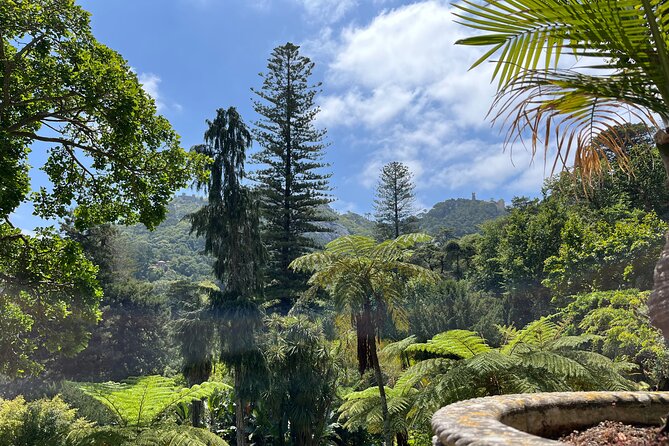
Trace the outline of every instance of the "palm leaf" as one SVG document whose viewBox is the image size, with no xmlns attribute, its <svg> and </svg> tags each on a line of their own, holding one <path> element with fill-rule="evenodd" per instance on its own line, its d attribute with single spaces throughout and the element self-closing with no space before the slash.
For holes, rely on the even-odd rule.
<svg viewBox="0 0 669 446">
<path fill-rule="evenodd" d="M 669 9 L 663 0 L 572 1 L 552 0 L 505 0 L 479 1 L 465 0 L 456 6 L 459 23 L 479 31 L 478 35 L 459 40 L 458 44 L 489 47 L 487 51 L 472 66 L 476 66 L 487 60 L 494 60 L 496 65 L 493 77 L 498 79 L 498 94 L 493 106 L 495 120 L 502 120 L 510 128 L 505 144 L 511 144 L 529 134 L 533 153 L 542 145 L 547 152 L 551 140 L 555 140 L 558 149 L 553 168 L 566 166 L 572 159 L 585 175 L 601 170 L 601 161 L 606 162 L 603 147 L 613 150 L 624 160 L 625 155 L 615 139 L 601 137 L 618 124 L 634 118 L 654 124 L 652 113 L 656 113 L 669 124 Z M 594 63 L 578 69 L 567 70 L 560 68 L 559 63 L 565 52 Z"/>
</svg>

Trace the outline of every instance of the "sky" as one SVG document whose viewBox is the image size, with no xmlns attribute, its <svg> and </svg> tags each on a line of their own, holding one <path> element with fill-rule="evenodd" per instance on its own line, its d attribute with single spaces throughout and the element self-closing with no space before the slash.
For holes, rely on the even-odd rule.
<svg viewBox="0 0 669 446">
<path fill-rule="evenodd" d="M 258 89 L 272 49 L 289 41 L 301 47 L 300 52 L 316 63 L 312 81 L 322 83 L 322 91 L 315 99 L 321 110 L 316 119 L 316 127 L 327 129 L 325 162 L 330 163 L 333 207 L 342 212 L 372 213 L 375 188 L 381 167 L 392 160 L 407 163 L 414 175 L 418 212 L 448 198 L 470 198 L 474 191 L 479 199 L 503 198 L 508 201 L 515 196 L 539 196 L 544 177 L 551 173 L 541 154 L 533 161 L 528 149 L 519 146 L 503 149 L 504 129 L 492 125 L 486 116 L 496 88 L 491 82 L 492 64 L 484 64 L 471 71 L 467 70 L 482 52 L 478 48 L 454 45 L 456 40 L 472 33 L 455 22 L 450 1 L 352 0 L 76 0 L 90 13 L 93 32 L 98 40 L 119 52 L 131 64 L 147 92 L 155 98 L 160 113 L 167 117 L 181 137 L 185 149 L 202 142 L 206 119 L 213 119 L 216 109 L 235 106 L 250 126 L 258 117 L 252 107 L 252 87 Z M 19 208 L 18 224 L 24 226 L 34 222 Z M 35 174 L 34 186 L 43 180 Z"/>
</svg>

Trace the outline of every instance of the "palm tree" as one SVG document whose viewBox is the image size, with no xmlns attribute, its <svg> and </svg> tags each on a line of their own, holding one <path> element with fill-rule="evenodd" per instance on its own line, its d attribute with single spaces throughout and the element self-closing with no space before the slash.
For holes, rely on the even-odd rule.
<svg viewBox="0 0 669 446">
<path fill-rule="evenodd" d="M 279 432 L 275 444 L 283 445 L 285 441 L 285 433 L 289 433 L 291 446 L 317 446 L 321 444 L 336 395 L 336 381 L 338 370 L 334 355 L 329 347 L 320 324 L 309 321 L 304 315 L 282 317 L 274 314 L 267 319 L 266 346 L 264 350 L 272 380 L 272 387 L 263 398 L 265 405 L 269 408 Z"/>
<path fill-rule="evenodd" d="M 204 135 L 205 144 L 194 147 L 194 151 L 207 155 L 212 159 L 209 178 L 195 185 L 208 191 L 208 204 L 189 216 L 191 223 L 191 231 L 205 238 L 205 251 L 214 257 L 214 273 L 221 283 L 221 291 L 211 292 L 210 305 L 205 311 L 216 328 L 219 336 L 220 359 L 233 370 L 236 410 L 237 446 L 246 445 L 246 430 L 244 409 L 249 399 L 258 394 L 263 381 L 264 360 L 255 339 L 255 334 L 262 324 L 262 313 L 254 301 L 262 292 L 262 270 L 265 254 L 260 237 L 258 203 L 250 190 L 242 184 L 246 151 L 251 146 L 251 134 L 234 107 L 219 109 L 215 119 L 206 123 L 210 126 Z M 206 364 L 205 358 L 192 357 L 193 365 Z M 186 333 L 180 336 L 185 342 L 188 338 Z M 202 327 L 193 321 L 190 325 L 194 327 Z M 199 352 L 191 347 L 190 352 Z M 203 348 L 204 353 L 211 350 Z M 181 324 L 187 328 L 190 324 Z M 189 364 L 184 368 L 189 371 Z M 201 312 L 193 312 L 199 316 Z"/>
<path fill-rule="evenodd" d="M 369 369 L 373 369 L 378 387 L 383 416 L 385 442 L 386 446 L 393 446 L 393 440 L 382 372 L 379 362 L 376 339 L 380 337 L 380 330 L 389 315 L 397 325 L 406 325 L 406 317 L 400 305 L 403 290 L 408 280 L 437 281 L 439 276 L 429 270 L 405 261 L 411 254 L 410 248 L 417 243 L 430 241 L 430 237 L 424 234 L 407 234 L 394 239 L 378 243 L 372 238 L 361 236 L 347 236 L 341 237 L 327 244 L 324 252 L 316 252 L 302 256 L 292 262 L 290 267 L 298 271 L 313 272 L 309 282 L 313 287 L 326 289 L 334 300 L 335 307 L 341 313 L 349 315 L 355 326 L 357 337 L 357 354 L 360 374 Z"/>
<path fill-rule="evenodd" d="M 664 125 L 654 135 L 655 142 L 669 175 L 669 4 L 663 0 L 496 0 L 482 2 L 465 0 L 457 6 L 460 23 L 483 32 L 479 35 L 459 40 L 458 44 L 484 46 L 489 49 L 472 67 L 497 56 L 493 77 L 499 80 L 497 96 L 493 104 L 495 119 L 502 118 L 510 124 L 507 144 L 529 134 L 534 151 L 542 143 L 547 150 L 551 137 L 556 140 L 558 151 L 553 168 L 560 162 L 564 168 L 573 152 L 574 164 L 585 176 L 599 171 L 607 165 L 606 150 L 611 150 L 625 160 L 623 137 L 612 136 L 613 127 L 632 117 L 655 124 L 654 116 L 658 116 Z M 665 248 L 655 269 L 655 286 L 649 304 L 651 320 L 669 340 L 669 242 Z M 592 63 L 587 69 L 563 68 L 558 63 L 565 51 Z"/>
</svg>

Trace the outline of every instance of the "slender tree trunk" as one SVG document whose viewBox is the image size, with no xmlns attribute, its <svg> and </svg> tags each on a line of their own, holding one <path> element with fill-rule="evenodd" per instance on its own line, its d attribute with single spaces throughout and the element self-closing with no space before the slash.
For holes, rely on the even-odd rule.
<svg viewBox="0 0 669 446">
<path fill-rule="evenodd" d="M 383 378 L 376 347 L 372 348 L 372 361 L 376 379 L 379 390 L 380 400 L 381 404 L 384 430 L 384 436 L 385 446 L 393 446 L 393 436 L 391 429 L 386 396 L 385 391 Z"/>
<path fill-rule="evenodd" d="M 191 401 L 191 418 L 192 426 L 195 427 L 200 428 L 204 427 L 204 400 L 200 399 L 196 399 Z"/>
<path fill-rule="evenodd" d="M 649 314 L 652 324 L 661 330 L 663 333 L 665 340 L 669 340 L 669 237 L 667 237 L 667 242 L 656 265 L 654 273 L 654 289 L 648 301 Z M 660 130 L 655 134 L 654 138 L 669 178 L 669 130 Z"/>
<path fill-rule="evenodd" d="M 236 442 L 237 446 L 246 446 L 246 427 L 244 409 L 244 402 L 240 395 L 239 390 L 241 387 L 241 365 L 236 365 L 234 369 L 235 400 L 236 436 Z"/>
<path fill-rule="evenodd" d="M 669 341 L 669 231 L 666 236 L 666 242 L 654 271 L 654 287 L 648 302 L 649 315 L 652 324 L 662 331 L 665 341 Z M 669 129 L 658 130 L 654 137 L 655 141 L 669 179 Z M 667 418 L 661 432 L 665 433 L 669 433 L 669 415 Z"/>
</svg>

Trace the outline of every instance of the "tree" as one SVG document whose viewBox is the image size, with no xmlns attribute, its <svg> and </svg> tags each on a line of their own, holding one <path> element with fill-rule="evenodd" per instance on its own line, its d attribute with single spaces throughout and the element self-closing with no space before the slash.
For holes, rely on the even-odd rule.
<svg viewBox="0 0 669 446">
<path fill-rule="evenodd" d="M 210 309 L 193 313 L 194 317 L 183 325 L 184 330 L 180 330 L 182 345 L 190 345 L 190 327 L 195 329 L 205 343 L 202 347 L 188 350 L 202 355 L 189 358 L 192 362 L 186 363 L 186 367 L 196 366 L 195 370 L 204 371 L 196 374 L 201 380 L 211 371 L 209 355 L 210 349 L 204 346 L 212 339 L 208 323 L 213 323 L 219 335 L 220 359 L 233 370 L 236 402 L 237 446 L 246 445 L 244 409 L 248 401 L 259 393 L 253 384 L 256 379 L 255 375 L 263 370 L 262 356 L 255 339 L 256 332 L 262 324 L 262 315 L 254 301 L 262 295 L 262 271 L 265 254 L 260 235 L 257 200 L 250 189 L 243 185 L 246 150 L 251 146 L 251 133 L 234 107 L 219 109 L 215 120 L 206 122 L 210 128 L 204 133 L 205 144 L 197 146 L 193 149 L 212 158 L 208 181 L 197 184 L 208 192 L 208 204 L 190 216 L 193 232 L 205 238 L 205 252 L 214 256 L 214 274 L 222 283 L 222 291 L 211 293 Z"/>
<path fill-rule="evenodd" d="M 275 315 L 269 318 L 264 351 L 272 377 L 272 386 L 263 399 L 271 412 L 273 423 L 278 430 L 276 437 L 278 445 L 283 445 L 285 434 L 289 433 L 291 446 L 319 446 L 336 398 L 336 386 L 337 370 L 334 357 L 323 334 L 322 327 L 303 316 L 280 317 Z"/>
<path fill-rule="evenodd" d="M 482 234 L 477 242 L 478 252 L 473 258 L 474 270 L 471 274 L 473 281 L 480 289 L 493 292 L 504 297 L 505 303 L 506 323 L 514 323 L 522 326 L 534 319 L 551 313 L 551 292 L 541 283 L 545 279 L 544 262 L 550 256 L 557 254 L 560 244 L 560 235 L 566 219 L 566 207 L 555 197 L 549 196 L 542 201 L 523 198 L 514 198 L 512 206 L 507 216 L 481 224 Z"/>
<path fill-rule="evenodd" d="M 207 397 L 213 393 L 228 388 L 226 384 L 209 382 L 184 388 L 176 384 L 174 379 L 157 376 L 132 377 L 122 382 L 85 383 L 65 383 L 81 393 L 89 397 L 104 407 L 114 416 L 116 425 L 102 426 L 89 425 L 70 433 L 67 444 L 80 445 L 134 445 L 138 444 L 167 445 L 187 444 L 197 446 L 211 445 L 227 446 L 226 442 L 216 435 L 204 429 L 187 426 L 176 426 L 170 423 L 165 423 L 165 413 L 184 402 Z"/>
<path fill-rule="evenodd" d="M 323 288 L 331 295 L 338 311 L 350 317 L 355 327 L 357 338 L 357 354 L 360 374 L 364 373 L 367 369 L 373 369 L 381 402 L 386 446 L 392 446 L 393 438 L 385 392 L 385 386 L 378 356 L 376 339 L 380 337 L 382 328 L 389 315 L 396 324 L 406 325 L 404 312 L 400 305 L 402 297 L 407 281 L 412 280 L 431 282 L 438 280 L 438 275 L 425 268 L 405 262 L 411 255 L 410 248 L 417 243 L 430 241 L 430 237 L 424 234 L 409 234 L 377 244 L 372 238 L 360 236 L 343 236 L 329 243 L 323 252 L 316 252 L 302 256 L 291 263 L 291 268 L 301 271 L 313 273 L 308 282 L 316 288 Z"/>
<path fill-rule="evenodd" d="M 648 212 L 653 211 L 666 221 L 669 217 L 669 190 L 665 183 L 666 173 L 659 154 L 655 149 L 649 128 L 642 124 L 624 124 L 606 132 L 621 138 L 623 142 L 622 149 L 627 157 L 617 156 L 603 145 L 601 149 L 605 151 L 606 159 L 602 161 L 602 175 L 591 177 L 582 175 L 578 169 L 572 173 L 564 172 L 546 181 L 544 187 L 545 193 L 560 196 L 571 203 L 581 203 L 598 210 L 621 204 L 629 208 L 638 208 Z"/>
<path fill-rule="evenodd" d="M 498 115 L 510 123 L 508 141 L 521 137 L 524 131 L 529 131 L 534 149 L 541 141 L 548 147 L 552 127 L 555 131 L 559 160 L 567 161 L 570 147 L 575 145 L 574 164 L 586 174 L 599 171 L 605 153 L 600 146 L 605 145 L 616 155 L 625 157 L 620 139 L 605 133 L 630 115 L 654 123 L 653 113 L 661 118 L 663 125 L 654 135 L 654 141 L 669 176 L 669 12 L 663 0 L 622 0 L 614 2 L 580 0 L 567 2 L 553 0 L 537 3 L 532 0 L 504 0 L 496 2 L 467 3 L 456 6 L 462 11 L 458 16 L 463 24 L 489 33 L 462 39 L 459 44 L 486 46 L 490 48 L 473 66 L 493 57 L 498 57 L 494 74 L 500 80 L 495 103 Z M 650 317 L 669 339 L 669 240 L 656 266 L 654 292 L 649 301 Z M 584 59 L 596 57 L 594 73 L 576 69 L 562 69 L 558 63 L 564 50 Z M 544 64 L 538 65 L 543 56 Z"/>
<path fill-rule="evenodd" d="M 119 54 L 96 41 L 91 32 L 88 14 L 71 0 L 33 0 L 20 2 L 1 2 L 0 7 L 0 193 L 0 310 L 4 316 L 0 333 L 0 370 L 13 376 L 39 372 L 35 357 L 37 350 L 72 354 L 84 347 L 86 329 L 97 319 L 100 290 L 95 281 L 95 268 L 85 257 L 75 242 L 62 239 L 54 230 L 38 230 L 35 236 L 24 234 L 11 224 L 11 214 L 22 201 L 32 201 L 36 215 L 45 218 L 63 218 L 73 209 L 74 224 L 80 229 L 107 222 L 128 224 L 138 222 L 152 228 L 165 217 L 165 206 L 175 191 L 186 186 L 192 177 L 201 170 L 203 157 L 185 152 L 179 145 L 179 139 L 165 118 L 156 115 L 155 103 L 142 89 L 137 77 Z M 43 168 L 52 185 L 31 194 L 28 155 L 34 143 L 52 144 L 48 158 Z"/>
<path fill-rule="evenodd" d="M 663 235 L 667 230 L 667 224 L 661 221 L 654 212 L 646 212 L 636 209 L 630 211 L 622 209 L 618 206 L 609 208 L 599 212 L 590 212 L 582 208 L 577 211 L 568 211 L 568 216 L 560 235 L 561 241 L 558 252 L 544 260 L 545 277 L 543 284 L 551 289 L 554 299 L 583 292 L 602 291 L 629 288 L 650 289 L 652 285 L 652 270 L 663 245 Z"/>
<path fill-rule="evenodd" d="M 205 238 L 205 251 L 214 257 L 213 273 L 222 282 L 224 291 L 231 299 L 258 296 L 262 290 L 262 272 L 264 256 L 264 249 L 260 238 L 259 221 L 256 198 L 250 189 L 242 184 L 245 175 L 244 166 L 247 150 L 251 144 L 251 134 L 234 106 L 226 110 L 218 109 L 215 121 L 206 121 L 210 128 L 204 133 L 205 144 L 194 147 L 194 151 L 210 157 L 213 161 L 210 165 L 210 175 L 206 182 L 199 182 L 197 186 L 208 191 L 208 204 L 190 216 L 193 232 Z"/>
<path fill-rule="evenodd" d="M 320 84 L 309 84 L 314 64 L 310 59 L 299 54 L 299 47 L 289 43 L 274 49 L 267 65 L 268 72 L 260 75 L 264 81 L 260 90 L 252 89 L 259 99 L 254 101 L 254 109 L 262 117 L 255 124 L 254 136 L 263 149 L 254 155 L 254 161 L 264 165 L 253 176 L 260 186 L 265 227 L 263 234 L 270 255 L 269 276 L 274 283 L 270 288 L 272 296 L 280 298 L 282 308 L 286 310 L 295 292 L 301 289 L 303 280 L 288 268 L 291 261 L 315 247 L 306 234 L 327 231 L 319 222 L 328 221 L 319 208 L 330 202 L 327 192 L 329 174 L 321 173 L 321 169 L 328 166 L 321 161 L 326 146 L 323 142 L 326 132 L 314 128 L 314 119 L 319 110 L 313 102 Z"/>
<path fill-rule="evenodd" d="M 383 166 L 376 190 L 376 197 L 374 201 L 375 217 L 378 225 L 377 229 L 381 240 L 395 238 L 402 234 L 414 232 L 415 220 L 411 219 L 414 212 L 415 193 L 414 192 L 415 186 L 412 181 L 413 175 L 407 166 L 402 163 L 394 161 Z"/>
</svg>

